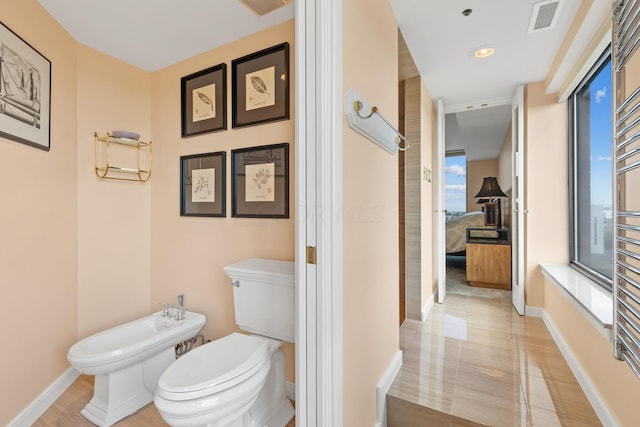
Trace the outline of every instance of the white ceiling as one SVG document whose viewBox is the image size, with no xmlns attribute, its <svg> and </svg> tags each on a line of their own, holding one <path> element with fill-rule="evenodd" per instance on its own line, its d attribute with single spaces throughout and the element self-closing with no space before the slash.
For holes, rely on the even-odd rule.
<svg viewBox="0 0 640 427">
<path fill-rule="evenodd" d="M 544 80 L 580 4 L 582 0 L 562 0 L 559 18 L 555 28 L 527 34 L 534 4 L 542 0 L 460 0 L 438 1 L 412 0 L 390 0 L 409 50 L 434 99 L 443 98 L 447 111 L 458 111 L 485 103 L 492 105 L 510 102 L 518 85 Z M 475 59 L 472 54 L 475 49 L 486 46 L 494 47 L 495 52 L 492 56 L 482 59 Z M 468 8 L 474 11 L 468 16 L 463 16 L 462 11 Z"/>
<path fill-rule="evenodd" d="M 447 112 L 446 129 L 448 150 L 463 146 L 470 161 L 497 157 L 510 121 L 510 110 L 507 106 L 519 85 L 544 80 L 582 0 L 563 0 L 558 21 L 553 28 L 530 34 L 528 28 L 535 3 L 545 0 L 389 0 L 409 49 L 418 69 L 434 99 L 442 98 Z M 150 72 L 160 69 L 294 17 L 294 2 L 262 17 L 258 17 L 235 0 L 38 0 L 77 41 Z M 473 59 L 472 50 L 488 45 L 495 49 L 495 55 L 484 59 Z M 583 31 L 583 49 L 601 22 L 600 16 L 589 17 L 593 30 Z M 601 14 L 609 8 L 607 0 L 594 0 L 592 10 L 598 5 Z M 461 14 L 464 9 L 473 9 L 469 17 Z M 564 64 L 559 68 L 568 71 L 571 67 Z M 577 56 L 582 50 L 573 49 Z"/>
<path fill-rule="evenodd" d="M 293 2 L 259 18 L 237 0 L 39 0 L 40 4 L 79 42 L 147 71 L 152 72 L 288 20 L 294 18 L 294 7 Z"/>
<path fill-rule="evenodd" d="M 464 151 L 468 161 L 494 159 L 498 157 L 508 128 L 511 121 L 511 105 L 507 104 L 465 112 L 451 113 L 445 115 L 446 151 Z"/>
<path fill-rule="evenodd" d="M 446 150 L 451 151 L 464 150 L 468 160 L 492 159 L 498 156 L 511 119 L 510 103 L 518 85 L 544 80 L 580 4 L 581 0 L 562 0 L 557 23 L 552 28 L 529 34 L 528 30 L 535 3 L 542 0 L 460 0 L 438 1 L 414 0 L 390 0 L 404 38 L 415 63 L 433 98 L 443 100 L 446 112 Z M 496 51 L 489 58 L 475 59 L 472 54 L 475 49 L 490 46 Z M 462 12 L 466 9 L 472 9 L 471 15 L 464 16 Z"/>
</svg>

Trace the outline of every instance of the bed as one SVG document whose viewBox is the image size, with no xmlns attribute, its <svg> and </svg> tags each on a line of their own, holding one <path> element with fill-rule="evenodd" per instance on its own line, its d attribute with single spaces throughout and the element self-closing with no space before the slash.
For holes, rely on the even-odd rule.
<svg viewBox="0 0 640 427">
<path fill-rule="evenodd" d="M 466 229 L 469 227 L 484 227 L 484 212 L 469 212 L 446 222 L 446 254 L 451 255 L 456 254 L 463 255 L 466 249 Z"/>
</svg>

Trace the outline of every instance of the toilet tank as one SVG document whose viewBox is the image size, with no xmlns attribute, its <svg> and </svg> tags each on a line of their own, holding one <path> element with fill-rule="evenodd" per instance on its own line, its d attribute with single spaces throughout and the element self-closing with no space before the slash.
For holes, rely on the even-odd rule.
<svg viewBox="0 0 640 427">
<path fill-rule="evenodd" d="M 233 286 L 236 323 L 242 330 L 253 333 L 290 342 L 295 342 L 294 262 L 263 259 L 248 259 L 224 267 L 225 272 L 230 278 Z"/>
</svg>

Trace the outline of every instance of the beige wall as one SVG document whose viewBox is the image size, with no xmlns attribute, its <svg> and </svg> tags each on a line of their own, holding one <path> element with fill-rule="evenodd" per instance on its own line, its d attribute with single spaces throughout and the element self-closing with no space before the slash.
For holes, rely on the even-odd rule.
<svg viewBox="0 0 640 427">
<path fill-rule="evenodd" d="M 77 228 L 76 149 L 77 143 L 76 92 L 76 44 L 35 0 L 12 1 L 0 0 L 1 21 L 52 62 L 51 147 L 49 153 L 0 136 L 0 193 L 3 199 L 0 214 L 0 286 L 2 290 L 2 321 L 0 325 L 0 335 L 5 343 L 0 370 L 2 381 L 0 388 L 0 425 L 5 425 L 21 411 L 67 369 L 66 350 L 76 340 L 77 260 Z"/>
<path fill-rule="evenodd" d="M 478 199 L 474 197 L 478 192 L 482 186 L 484 177 L 497 177 L 499 172 L 499 165 L 497 157 L 496 159 L 469 161 L 467 163 L 467 212 L 481 211 L 482 205 L 477 204 Z"/>
<path fill-rule="evenodd" d="M 149 313 L 150 275 L 150 198 L 153 179 L 145 183 L 98 179 L 94 171 L 94 132 L 103 135 L 109 131 L 120 129 L 135 131 L 147 142 L 151 136 L 150 121 L 150 77 L 148 73 L 79 44 L 77 85 L 78 97 L 77 177 L 78 181 L 78 339 Z M 115 165 L 136 167 L 136 152 L 129 147 L 111 146 L 110 161 Z"/>
<path fill-rule="evenodd" d="M 345 119 L 343 136 L 344 204 L 344 264 L 343 268 L 344 290 L 343 296 L 344 312 L 344 426 L 373 426 L 376 421 L 376 386 L 399 349 L 398 307 L 398 159 L 349 128 Z M 352 87 L 369 102 L 376 105 L 387 119 L 397 125 L 398 110 L 397 25 L 387 0 L 353 0 L 343 3 L 343 29 L 344 33 L 343 54 L 343 92 Z"/>
<path fill-rule="evenodd" d="M 185 305 L 191 310 L 205 314 L 208 318 L 202 334 L 208 339 L 216 339 L 238 329 L 235 323 L 232 287 L 222 267 L 247 258 L 258 257 L 285 260 L 294 260 L 295 203 L 294 196 L 295 156 L 294 79 L 290 78 L 290 120 L 237 129 L 231 129 L 231 60 L 288 41 L 290 45 L 290 77 L 294 75 L 294 22 L 290 21 L 280 25 L 200 55 L 152 74 L 151 79 L 151 124 L 154 140 L 153 173 L 151 191 L 151 288 L 149 304 L 155 310 L 159 301 L 175 302 L 177 293 L 185 294 Z M 290 219 L 231 218 L 231 149 L 278 143 L 290 143 Z M 223 62 L 228 63 L 228 130 L 186 138 L 180 138 L 180 78 Z M 179 171 L 180 155 L 227 151 L 227 218 L 181 217 L 179 201 Z M 295 381 L 293 345 L 285 344 L 287 359 L 287 381 Z"/>
<path fill-rule="evenodd" d="M 621 427 L 632 427 L 638 425 L 638 418 L 637 399 L 640 394 L 640 383 L 626 363 L 617 361 L 613 356 L 612 343 L 601 335 L 591 324 L 569 301 L 557 288 L 545 279 L 544 307 L 547 314 L 554 323 L 604 402 Z"/>
<path fill-rule="evenodd" d="M 566 103 L 558 103 L 555 94 L 545 95 L 543 83 L 535 83 L 526 86 L 525 93 L 525 208 L 528 212 L 525 216 L 525 301 L 528 306 L 543 307 L 544 301 L 543 277 L 538 266 L 542 263 L 568 263 L 568 174 L 567 107 Z"/>
</svg>

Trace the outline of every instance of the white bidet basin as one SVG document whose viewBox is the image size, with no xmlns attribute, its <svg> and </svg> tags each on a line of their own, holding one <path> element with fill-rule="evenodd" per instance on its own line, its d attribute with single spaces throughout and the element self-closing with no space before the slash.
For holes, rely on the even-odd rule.
<svg viewBox="0 0 640 427">
<path fill-rule="evenodd" d="M 81 412 L 83 416 L 95 424 L 101 426 L 109 426 L 153 401 L 153 397 L 160 375 L 175 359 L 175 346 L 196 336 L 207 320 L 204 315 L 186 311 L 182 321 L 163 316 L 162 311 L 95 334 L 76 343 L 68 351 L 67 358 L 74 369 L 83 374 L 95 375 L 94 396 Z"/>
</svg>

